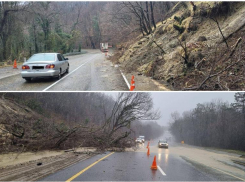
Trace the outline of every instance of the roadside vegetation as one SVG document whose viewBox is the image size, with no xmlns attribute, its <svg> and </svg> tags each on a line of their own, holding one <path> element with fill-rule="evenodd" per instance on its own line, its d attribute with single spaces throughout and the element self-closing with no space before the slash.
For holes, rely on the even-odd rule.
<svg viewBox="0 0 245 182">
<path fill-rule="evenodd" d="M 152 99 L 149 93 L 120 93 L 114 98 L 102 93 L 1 93 L 0 106 L 0 112 L 1 116 L 0 125 L 0 153 L 14 152 L 37 151 L 47 149 L 68 149 L 80 147 L 95 147 L 99 150 L 104 150 L 111 147 L 117 147 L 122 148 L 134 146 L 136 134 L 144 135 L 146 130 L 158 128 L 157 132 L 149 132 L 147 137 L 152 139 L 161 135 L 163 131 L 156 123 L 151 122 L 149 127 L 140 123 L 140 121 L 144 122 L 148 120 L 152 121 L 159 119 L 160 115 L 158 111 L 154 111 Z"/>
<path fill-rule="evenodd" d="M 76 53 L 86 48 L 99 49 L 102 42 L 108 42 L 115 50 L 110 60 L 115 64 L 120 64 L 120 68 L 130 73 L 147 76 L 172 90 L 245 90 L 245 73 L 244 53 L 245 39 L 244 35 L 245 27 L 245 2 L 239 2 L 192 1 L 168 2 L 51 2 L 14 2 L 0 1 L 0 66 L 13 65 L 13 60 L 21 61 L 35 53 L 44 52 Z"/>
<path fill-rule="evenodd" d="M 111 2 L 53 2 L 20 2 L 0 1 L 0 64 L 7 63 L 12 66 L 12 60 L 23 61 L 24 57 L 28 57 L 34 53 L 45 52 L 57 52 L 61 53 L 78 52 L 82 49 L 89 48 L 96 49 L 100 48 L 100 42 L 108 42 L 114 46 L 124 40 L 133 37 L 138 34 L 139 28 L 133 25 L 140 20 L 142 26 L 141 30 L 148 34 L 152 32 L 151 27 L 155 22 L 159 21 L 163 14 L 172 7 L 173 3 L 169 2 L 161 3 L 160 2 L 154 3 L 153 2 L 147 3 L 140 2 L 136 3 L 142 8 L 137 14 L 144 11 L 143 7 L 148 9 L 147 16 L 142 16 L 138 19 L 124 11 L 126 6 L 130 9 L 131 3 Z M 132 7 L 136 8 L 134 2 Z"/>
<path fill-rule="evenodd" d="M 235 94 L 235 99 L 234 103 L 230 104 L 224 102 L 218 101 L 214 101 L 209 103 L 199 104 L 193 110 L 184 112 L 182 115 L 178 114 L 177 112 L 172 114 L 172 121 L 170 124 L 170 130 L 178 142 L 183 141 L 188 144 L 205 147 L 209 147 L 225 149 L 230 150 L 238 150 L 245 151 L 245 137 L 244 133 L 245 127 L 245 93 L 239 92 Z"/>
</svg>

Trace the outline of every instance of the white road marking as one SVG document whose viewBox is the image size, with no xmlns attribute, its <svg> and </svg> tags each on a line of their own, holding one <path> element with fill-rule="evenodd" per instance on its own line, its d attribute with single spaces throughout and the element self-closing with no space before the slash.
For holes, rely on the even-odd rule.
<svg viewBox="0 0 245 182">
<path fill-rule="evenodd" d="M 74 70 L 59 80 L 54 83 L 43 90 L 44 91 L 46 91 L 58 83 L 62 80 L 66 78 L 66 77 L 70 75 L 81 67 L 83 66 L 90 61 L 96 57 L 98 55 L 93 56 L 90 60 L 89 60 L 84 63 Z"/>
<path fill-rule="evenodd" d="M 19 73 L 13 74 L 6 76 L 5 76 L 1 78 L 0 77 L 0 81 L 2 79 L 6 79 L 4 78 L 15 76 L 21 74 L 21 72 Z"/>
<path fill-rule="evenodd" d="M 124 74 L 123 74 L 121 70 L 120 69 L 121 74 L 124 79 L 124 80 L 126 83 L 129 89 L 130 89 L 130 85 Z"/>
<path fill-rule="evenodd" d="M 157 166 L 159 170 L 162 174 L 163 176 L 167 176 L 166 175 L 162 169 L 161 170 L 160 166 Z"/>
</svg>

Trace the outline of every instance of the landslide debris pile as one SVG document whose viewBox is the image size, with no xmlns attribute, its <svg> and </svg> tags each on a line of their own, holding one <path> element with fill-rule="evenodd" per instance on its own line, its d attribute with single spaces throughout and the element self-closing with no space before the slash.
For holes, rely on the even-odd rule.
<svg viewBox="0 0 245 182">
<path fill-rule="evenodd" d="M 0 113 L 1 117 L 0 124 L 0 153 L 17 152 L 15 151 L 22 152 L 27 150 L 31 150 L 35 151 L 41 149 L 47 149 L 51 147 L 55 141 L 55 139 L 51 139 L 55 134 L 55 130 L 56 124 L 52 122 L 47 118 L 37 113 L 26 106 L 18 103 L 13 100 L 9 100 L 4 98 L 0 98 Z"/>
<path fill-rule="evenodd" d="M 245 90 L 244 80 L 245 78 L 244 54 L 245 36 L 244 37 L 245 27 L 245 2 L 179 2 L 171 10 L 163 21 L 158 23 L 156 29 L 153 34 L 136 39 L 137 41 L 128 47 L 126 42 L 114 56 L 120 56 L 118 62 L 129 72 L 138 72 L 138 74 L 142 74 L 164 83 L 170 88 L 174 90 Z"/>
<path fill-rule="evenodd" d="M 14 99 L 6 99 L 3 95 L 0 99 L 0 113 L 1 117 L 0 124 L 0 153 L 19 152 L 21 153 L 27 151 L 51 150 L 58 149 L 68 149 L 74 147 L 78 147 L 82 142 L 83 138 L 82 134 L 78 136 L 79 135 L 74 133 L 80 128 L 78 127 L 70 127 L 60 119 L 55 114 L 51 116 L 47 113 L 40 114 L 23 104 L 21 104 Z M 76 142 L 71 142 L 75 140 Z M 35 103 L 32 104 L 35 105 Z"/>
<path fill-rule="evenodd" d="M 111 147 L 117 147 L 122 148 L 134 146 L 134 140 L 129 135 L 131 134 L 124 130 L 119 131 L 110 125 L 111 120 L 107 119 L 105 124 L 100 125 L 93 121 L 90 122 L 91 118 L 98 122 L 98 120 L 102 123 L 104 119 L 100 114 L 99 111 L 105 111 L 89 102 L 97 103 L 101 101 L 100 98 L 105 99 L 104 102 L 108 105 L 111 100 L 103 95 L 87 94 L 74 94 L 67 99 L 62 99 L 68 94 L 54 94 L 16 93 L 2 93 L 0 96 L 0 113 L 1 117 L 0 122 L 0 153 L 18 152 L 46 150 L 63 149 L 68 149 L 82 147 L 94 147 L 99 150 L 103 151 Z M 86 107 L 80 103 L 87 103 L 91 107 Z M 97 116 L 103 118 L 100 120 L 95 118 L 97 113 Z M 68 115 L 77 117 L 74 120 Z M 145 95 L 141 95 L 145 100 Z M 143 102 L 138 102 L 140 106 Z M 75 106 L 77 110 L 73 111 Z M 148 104 L 148 100 L 144 103 Z M 125 94 L 125 97 L 130 96 Z M 126 102 L 125 100 L 120 101 L 122 102 Z M 91 98 L 97 98 L 94 100 Z M 121 112 L 124 112 L 123 108 Z M 118 127 L 120 125 L 116 123 Z"/>
</svg>

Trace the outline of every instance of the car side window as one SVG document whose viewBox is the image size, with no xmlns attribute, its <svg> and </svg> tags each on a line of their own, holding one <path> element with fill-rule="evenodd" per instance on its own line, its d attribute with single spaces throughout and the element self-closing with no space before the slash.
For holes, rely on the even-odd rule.
<svg viewBox="0 0 245 182">
<path fill-rule="evenodd" d="M 61 54 L 60 53 L 62 60 L 65 60 L 64 56 Z"/>
<path fill-rule="evenodd" d="M 63 60 L 60 54 L 57 55 L 59 61 L 62 61 Z"/>
</svg>

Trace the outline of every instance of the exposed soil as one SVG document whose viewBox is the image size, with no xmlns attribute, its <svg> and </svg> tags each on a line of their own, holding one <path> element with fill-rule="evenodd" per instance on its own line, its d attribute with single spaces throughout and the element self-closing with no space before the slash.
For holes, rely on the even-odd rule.
<svg viewBox="0 0 245 182">
<path fill-rule="evenodd" d="M 140 75 L 136 72 L 127 73 L 126 71 L 125 76 L 130 84 L 132 76 L 134 76 L 135 86 L 135 91 L 143 91 L 147 90 L 156 91 L 169 91 L 171 90 L 167 87 L 170 85 L 159 82 L 156 81 L 150 77 L 145 76 L 140 74 Z"/>
<path fill-rule="evenodd" d="M 114 52 L 115 51 L 111 51 L 105 62 L 110 60 L 112 62 L 111 65 L 111 66 L 116 67 L 121 70 L 121 71 L 125 76 L 129 84 L 131 84 L 132 75 L 133 77 L 134 75 L 135 87 L 134 91 L 143 91 L 147 90 L 156 91 L 171 91 L 169 90 L 173 87 L 167 83 L 163 81 L 157 81 L 150 77 L 145 76 L 145 75 L 135 71 L 129 71 L 122 65 L 118 63 L 118 61 L 114 60 L 119 58 L 118 55 L 114 55 L 113 54 Z M 111 55 L 113 55 L 113 56 L 111 58 Z"/>
<path fill-rule="evenodd" d="M 136 37 L 134 43 L 129 45 L 125 42 L 115 54 L 116 58 L 112 58 L 113 61 L 120 63 L 122 67 L 130 73 L 135 73 L 149 77 L 173 90 L 245 90 L 244 82 L 245 78 L 244 74 L 245 70 L 244 61 L 245 60 L 243 47 L 245 46 L 245 39 L 244 35 L 245 27 L 245 2 L 195 2 L 196 8 L 195 13 L 190 2 L 179 2 L 169 13 L 166 19 L 162 22 L 158 23 L 154 34 L 143 37 Z M 239 60 L 240 61 L 214 77 L 210 78 L 203 85 L 202 83 L 209 75 L 218 73 Z M 228 43 L 229 48 L 227 48 L 216 23 L 212 18 L 218 21 L 220 27 L 225 38 Z M 239 38 L 242 38 L 236 49 L 234 54 L 229 59 L 229 56 Z M 178 27 L 184 28 L 183 32 L 178 32 Z M 183 47 L 186 47 L 186 55 Z M 147 90 L 156 90 L 150 88 Z M 178 22 L 181 17 L 182 21 Z M 164 53 L 160 50 L 163 49 Z M 183 58 L 186 57 L 187 61 Z"/>
</svg>

